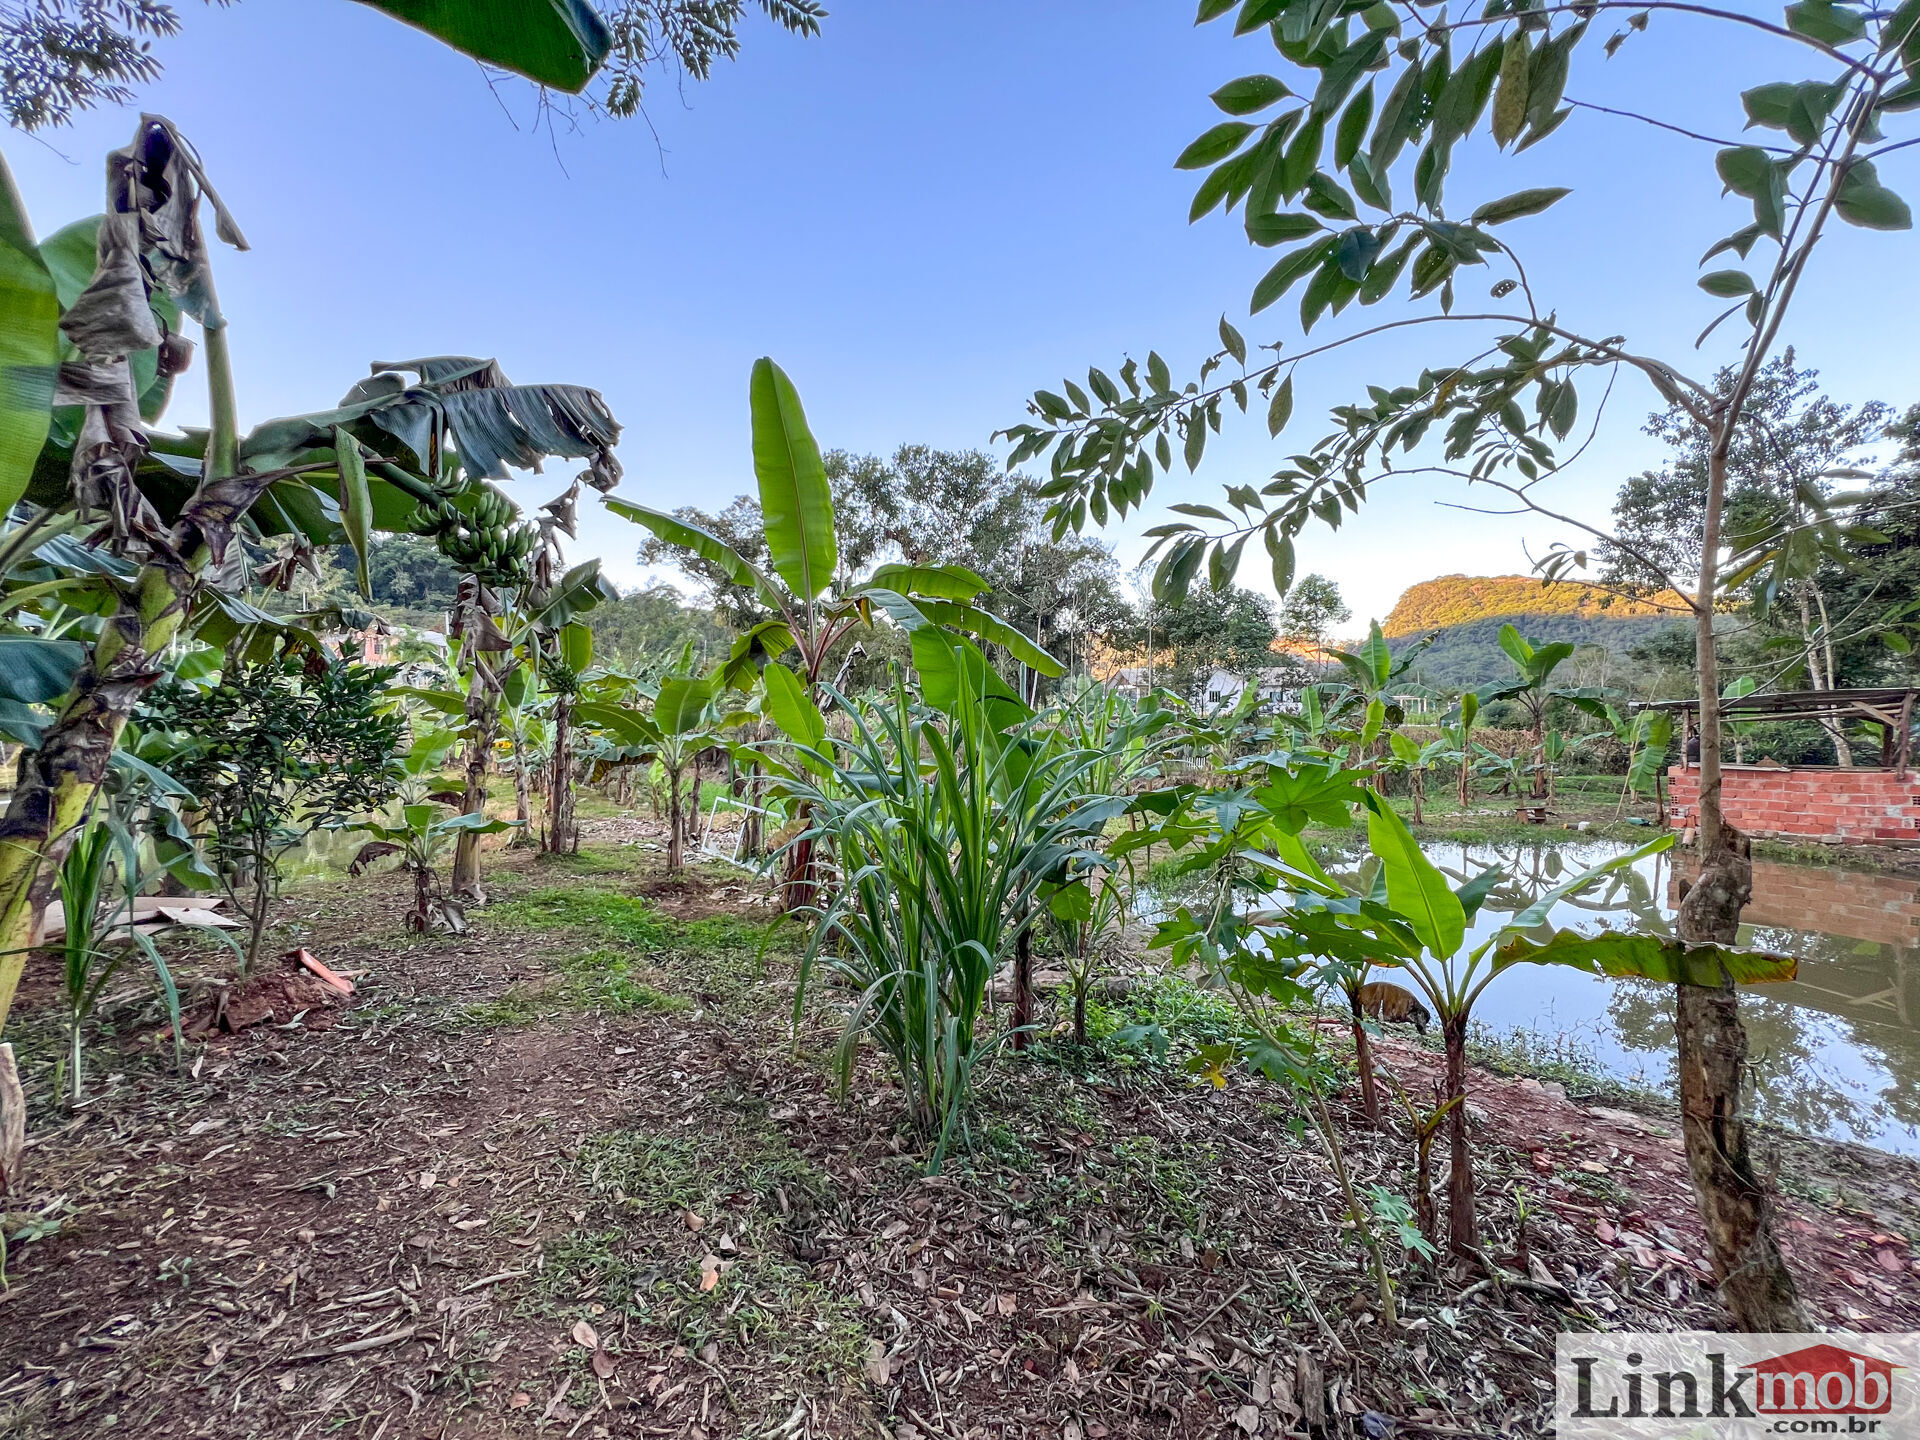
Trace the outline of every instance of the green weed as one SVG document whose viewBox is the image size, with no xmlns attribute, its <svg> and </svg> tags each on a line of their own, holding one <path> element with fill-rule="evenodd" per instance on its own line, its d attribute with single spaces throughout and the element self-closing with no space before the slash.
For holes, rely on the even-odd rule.
<svg viewBox="0 0 1920 1440">
<path fill-rule="evenodd" d="M 635 1222 L 618 1228 L 578 1229 L 549 1247 L 539 1290 L 545 1302 L 562 1307 L 591 1300 L 669 1332 L 692 1350 L 713 1343 L 752 1347 L 756 1365 L 786 1363 L 812 1374 L 851 1374 L 865 1357 L 866 1334 L 854 1303 L 817 1282 L 793 1249 L 833 1202 L 829 1182 L 777 1134 L 746 1117 L 747 1124 L 692 1134 L 607 1133 L 589 1140 L 574 1160 L 592 1195 Z M 702 1290 L 703 1261 L 720 1261 L 713 1283 Z M 681 1218 L 690 1212 L 702 1218 L 696 1233 Z"/>
</svg>

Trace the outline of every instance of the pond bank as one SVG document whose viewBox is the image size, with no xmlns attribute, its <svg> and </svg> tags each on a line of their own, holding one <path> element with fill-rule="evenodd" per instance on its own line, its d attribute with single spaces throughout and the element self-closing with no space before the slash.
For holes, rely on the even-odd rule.
<svg viewBox="0 0 1920 1440">
<path fill-rule="evenodd" d="M 0 1305 L 0 1434 L 207 1435 L 629 1434 L 958 1436 L 1288 1435 L 1322 1412 L 1345 1434 L 1371 1409 L 1412 1433 L 1539 1434 L 1546 1420 L 1554 1332 L 1567 1324 L 1652 1329 L 1720 1324 L 1683 1180 L 1659 1123 L 1574 1103 L 1535 1083 L 1476 1075 L 1483 1218 L 1492 1255 L 1524 1272 L 1515 1199 L 1529 1206 L 1524 1247 L 1565 1297 L 1483 1287 L 1398 1256 L 1403 1323 L 1382 1329 L 1324 1157 L 1282 1090 L 1239 1075 L 1216 1093 L 1178 1063 L 1211 1020 L 1169 1011 L 1170 1056 L 1047 1044 L 992 1069 L 967 1151 L 932 1179 L 895 1123 L 899 1098 L 869 1061 L 843 1101 L 828 1082 L 832 995 L 808 1009 L 794 1046 L 791 936 L 757 959 L 768 908 L 732 871 L 661 877 L 642 822 L 622 822 L 622 839 L 557 864 L 523 854 L 489 856 L 496 899 L 464 939 L 406 937 L 395 877 L 296 890 L 282 906 L 282 935 L 358 981 L 352 1001 L 206 1046 L 176 1079 L 135 1008 L 120 1009 L 121 1039 L 95 1051 L 100 1097 L 71 1117 L 49 1103 L 37 1011 L 22 1018 L 35 1104 L 28 1195 L 12 1201 L 10 1285 Z M 1914 1167 L 1890 1160 L 1873 1210 L 1790 1152 L 1786 1242 L 1823 1323 L 1867 1329 L 1920 1328 Z M 1341 1096 L 1345 1142 L 1364 1181 L 1405 1194 L 1411 1141 L 1362 1128 Z M 1431 1078 L 1427 1052 L 1389 1037 L 1386 1062 L 1415 1091 Z"/>
</svg>

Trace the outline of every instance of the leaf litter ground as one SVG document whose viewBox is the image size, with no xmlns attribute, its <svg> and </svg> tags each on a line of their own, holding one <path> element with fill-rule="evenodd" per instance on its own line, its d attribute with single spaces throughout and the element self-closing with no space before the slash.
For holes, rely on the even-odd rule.
<svg viewBox="0 0 1920 1440">
<path fill-rule="evenodd" d="M 990 1072 L 966 1150 L 933 1179 L 896 1126 L 898 1096 L 870 1063 L 844 1101 L 826 1078 L 836 996 L 825 992 L 792 1037 L 793 939 L 760 946 L 770 913 L 762 890 L 728 870 L 662 878 L 644 827 L 628 819 L 579 857 L 556 863 L 503 852 L 471 936 L 418 939 L 403 931 L 404 881 L 391 875 L 297 890 L 282 904 L 280 934 L 359 982 L 339 1007 L 270 976 L 280 1015 L 193 1048 L 183 1077 L 137 994 L 107 1008 L 120 1038 L 95 1046 L 96 1098 L 71 1113 L 53 1102 L 50 1056 L 59 1052 L 48 975 L 26 989 L 18 1032 L 34 1097 L 27 1192 L 9 1200 L 10 1283 L 0 1298 L 0 1435 L 262 1436 L 894 1436 L 900 1438 L 1542 1434 L 1548 1424 L 1556 1330 L 1720 1327 L 1678 1145 L 1660 1116 L 1570 1102 L 1550 1084 L 1475 1076 L 1484 1223 L 1503 1284 L 1402 1263 L 1402 1323 L 1383 1328 L 1324 1157 L 1282 1091 L 1244 1078 L 1215 1093 L 1170 1063 L 1051 1042 Z M 1822 1323 L 1864 1330 L 1920 1328 L 1920 1173 L 1910 1163 L 1841 1145 L 1787 1146 L 1785 1240 Z M 1406 1192 L 1411 1141 L 1354 1125 L 1347 1139 L 1363 1181 Z M 1130 1004 L 1160 1008 L 1175 1035 L 1208 1024 L 1206 1000 L 1143 983 Z M 1438 1071 L 1430 1051 L 1384 1039 L 1383 1060 L 1417 1094 Z M 1520 1254 L 1515 1186 L 1534 1209 Z"/>
</svg>

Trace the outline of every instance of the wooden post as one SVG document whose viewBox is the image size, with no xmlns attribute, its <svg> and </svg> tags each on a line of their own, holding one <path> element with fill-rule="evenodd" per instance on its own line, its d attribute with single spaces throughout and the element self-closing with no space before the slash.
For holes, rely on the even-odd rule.
<svg viewBox="0 0 1920 1440">
<path fill-rule="evenodd" d="M 1897 743 L 1897 778 L 1904 782 L 1907 777 L 1911 755 L 1911 727 L 1915 693 L 1910 689 L 1903 698 L 1900 715 L 1899 733 Z"/>
</svg>

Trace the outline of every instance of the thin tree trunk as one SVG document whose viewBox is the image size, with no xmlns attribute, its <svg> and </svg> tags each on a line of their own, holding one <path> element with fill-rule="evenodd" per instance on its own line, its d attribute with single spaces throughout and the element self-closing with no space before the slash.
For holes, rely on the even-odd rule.
<svg viewBox="0 0 1920 1440">
<path fill-rule="evenodd" d="M 1799 602 L 1804 651 L 1811 689 L 1822 692 L 1835 689 L 1833 659 L 1830 638 L 1824 643 L 1818 636 L 1827 634 L 1825 605 L 1816 586 L 1804 584 L 1799 587 Z M 1822 716 L 1817 722 L 1834 748 L 1836 765 L 1841 768 L 1853 768 L 1853 756 L 1843 728 L 1833 716 Z M 1808 604 L 1809 589 L 1820 603 L 1821 620 L 1817 629 Z"/>
<path fill-rule="evenodd" d="M 1675 1004 L 1677 1066 L 1685 1148 L 1722 1298 L 1742 1331 L 1786 1333 L 1805 1331 L 1807 1322 L 1773 1232 L 1770 1188 L 1756 1169 L 1740 1101 L 1748 1046 L 1733 984 L 1725 977 L 1719 986 L 1677 985 Z M 1742 909 L 1750 897 L 1752 871 L 1745 839 L 1723 819 L 1719 691 L 1713 622 L 1728 448 L 1740 396 L 1717 421 L 1720 430 L 1709 456 L 1709 479 L 1696 610 L 1696 640 L 1699 687 L 1700 748 L 1698 829 L 1702 857 L 1697 879 L 1682 901 L 1677 918 L 1680 937 L 1689 942 L 1735 943 Z"/>
<path fill-rule="evenodd" d="M 257 966 L 267 925 L 271 896 L 272 875 L 270 870 L 256 856 L 252 904 L 251 929 L 240 978 L 243 983 L 252 976 Z"/>
<path fill-rule="evenodd" d="M 532 814 L 528 771 L 522 734 L 514 738 L 514 776 L 517 830 L 511 843 L 514 848 L 532 844 L 531 833 Z"/>
<path fill-rule="evenodd" d="M 1544 711 L 1535 716 L 1532 728 L 1533 752 L 1535 765 L 1532 792 L 1533 799 L 1544 801 L 1548 796 L 1544 731 Z"/>
<path fill-rule="evenodd" d="M 669 873 L 678 873 L 682 864 L 681 785 L 681 773 L 677 767 L 668 767 L 669 829 L 667 868 Z"/>
<path fill-rule="evenodd" d="M 1351 1028 L 1354 1041 L 1363 1108 L 1368 1124 L 1377 1129 L 1381 1124 L 1378 1092 L 1369 1037 L 1365 1027 L 1356 987 L 1349 995 L 1352 1011 Z"/>
<path fill-rule="evenodd" d="M 1031 927 L 1022 929 L 1016 941 L 1013 975 L 1013 1048 L 1024 1051 L 1030 1045 L 1031 1035 L 1028 1028 L 1032 1023 L 1034 1011 L 1034 999 L 1032 983 Z"/>
<path fill-rule="evenodd" d="M 1466 1099 L 1466 1017 L 1449 1015 L 1442 1022 L 1446 1064 L 1446 1099 L 1459 1099 L 1448 1115 L 1449 1160 L 1448 1195 L 1449 1242 L 1455 1254 L 1469 1257 L 1479 1245 Z"/>
</svg>

